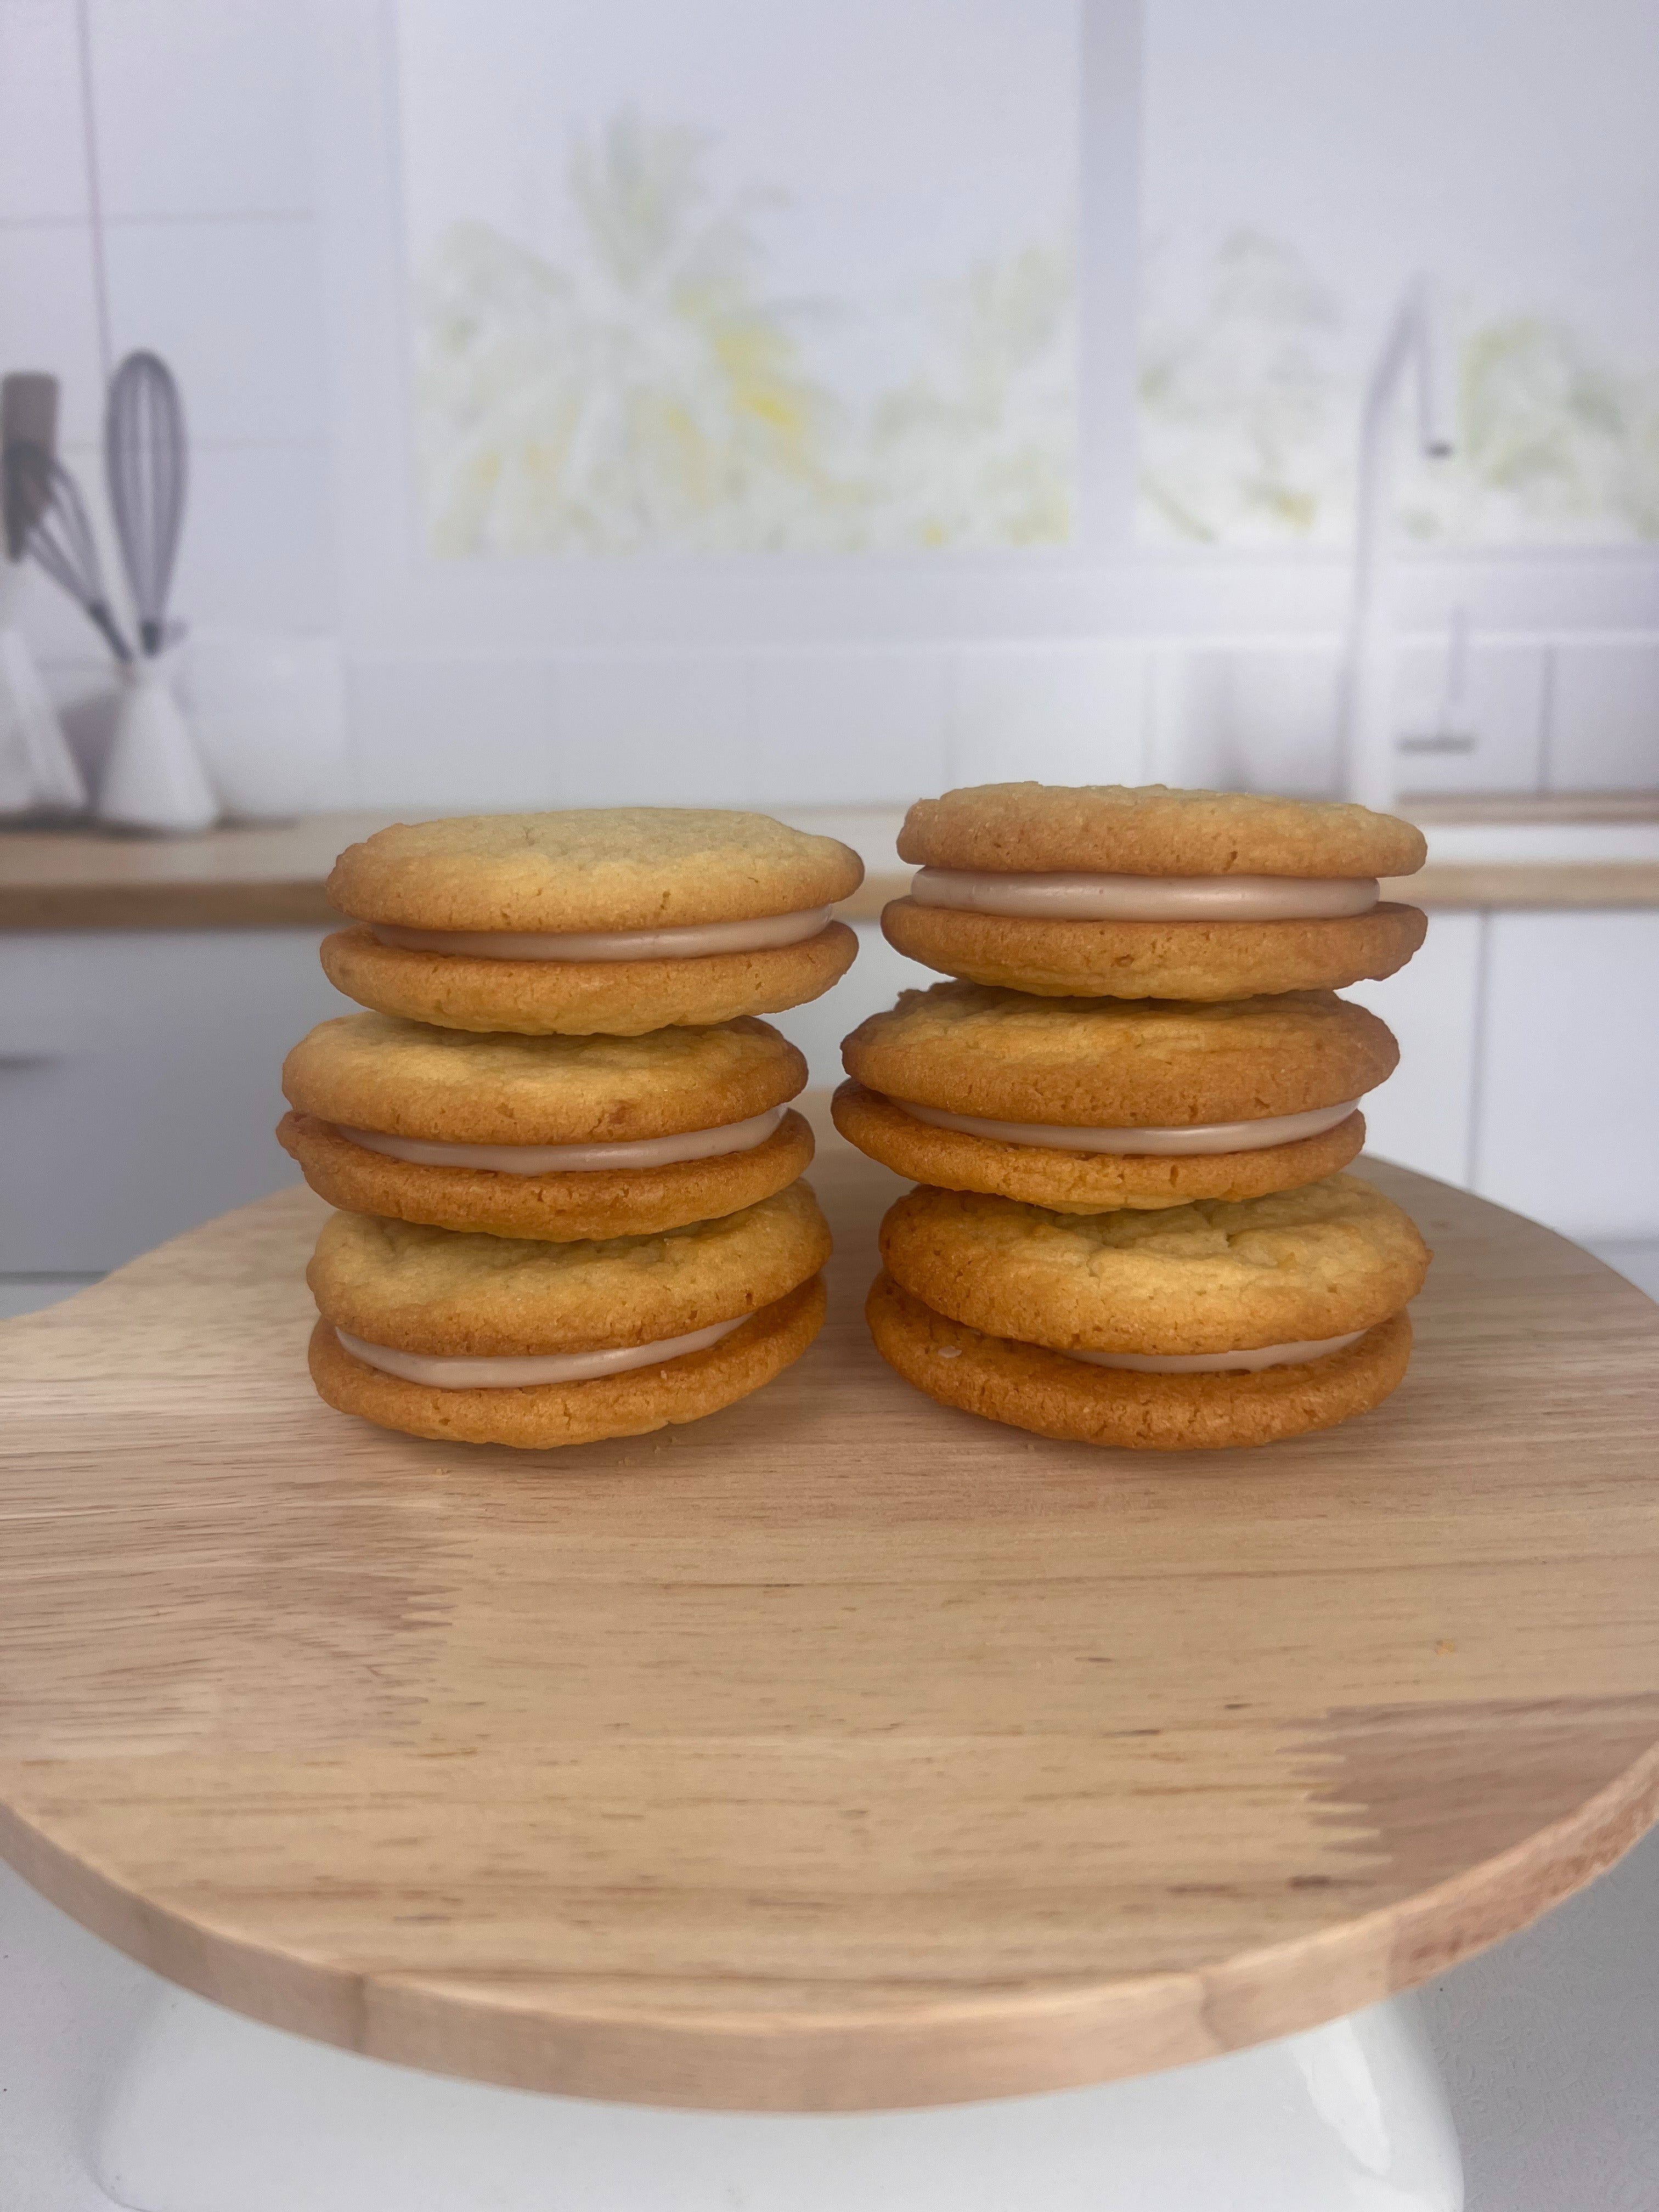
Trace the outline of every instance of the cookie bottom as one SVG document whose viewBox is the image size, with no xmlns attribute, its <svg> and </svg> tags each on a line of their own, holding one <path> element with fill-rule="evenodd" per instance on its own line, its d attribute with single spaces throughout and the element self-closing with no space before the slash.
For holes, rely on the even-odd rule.
<svg viewBox="0 0 1659 2212">
<path fill-rule="evenodd" d="M 1402 968 L 1425 939 L 1428 919 L 1415 907 L 1383 902 L 1364 915 L 1327 920 L 1248 921 L 1085 921 L 1035 920 L 922 906 L 908 897 L 889 902 L 882 915 L 883 933 L 899 951 L 945 975 L 1042 996 L 1096 996 L 1217 1001 L 1297 990 L 1339 988 L 1363 979 L 1383 979 Z"/>
<path fill-rule="evenodd" d="M 408 1382 L 368 1365 L 343 1349 L 331 1323 L 319 1320 L 309 1343 L 308 1366 L 318 1393 L 330 1406 L 384 1427 L 429 1439 L 494 1443 L 538 1450 L 645 1433 L 701 1419 L 753 1393 L 798 1358 L 816 1336 L 824 1318 L 825 1292 L 821 1276 L 815 1276 L 749 1319 L 714 1346 L 665 1364 L 581 1382 L 489 1389 L 443 1389 Z"/>
<path fill-rule="evenodd" d="M 1256 1446 L 1333 1425 L 1381 1404 L 1406 1375 L 1412 1340 L 1410 1319 L 1404 1310 L 1374 1326 L 1346 1349 L 1304 1364 L 1244 1373 L 1156 1375 L 1092 1366 L 1044 1347 L 986 1334 L 935 1313 L 883 1273 L 872 1286 L 865 1309 L 877 1350 L 904 1379 L 939 1403 L 1053 1438 L 1123 1448 L 1173 1451 Z"/>
<path fill-rule="evenodd" d="M 383 945 L 367 925 L 356 924 L 324 939 L 319 957 L 329 979 L 345 995 L 378 1012 L 451 1029 L 532 1035 L 639 1035 L 659 1028 L 713 1025 L 744 1016 L 781 1011 L 819 997 L 846 973 L 857 952 L 856 933 L 844 923 L 835 921 L 801 943 L 775 948 L 677 959 L 606 962 L 514 961 L 418 951 Z"/>
<path fill-rule="evenodd" d="M 396 1159 L 357 1145 L 317 1116 L 289 1112 L 277 1127 L 277 1139 L 300 1165 L 311 1188 L 339 1209 L 455 1230 L 559 1243 L 659 1232 L 735 1212 L 787 1187 L 802 1174 L 813 1158 L 813 1135 L 803 1116 L 791 1109 L 766 1142 L 744 1151 L 654 1168 L 548 1173 L 529 1176 L 467 1167 L 425 1165 Z"/>
<path fill-rule="evenodd" d="M 927 1186 L 1006 1196 L 1061 1212 L 1092 1213 L 1119 1208 L 1156 1210 L 1207 1199 L 1243 1200 L 1300 1187 L 1345 1168 L 1362 1150 L 1366 1130 L 1363 1115 L 1356 1110 L 1334 1127 L 1312 1137 L 1256 1151 L 1182 1156 L 1083 1154 L 989 1139 L 920 1121 L 880 1094 L 851 1080 L 836 1090 L 831 1105 L 836 1127 L 856 1148 L 900 1174 Z"/>
</svg>

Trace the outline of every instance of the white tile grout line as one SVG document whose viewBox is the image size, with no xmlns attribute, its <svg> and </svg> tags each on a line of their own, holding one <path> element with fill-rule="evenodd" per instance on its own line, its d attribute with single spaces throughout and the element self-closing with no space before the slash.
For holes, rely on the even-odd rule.
<svg viewBox="0 0 1659 2212">
<path fill-rule="evenodd" d="M 100 350 L 103 375 L 106 385 L 114 368 L 110 321 L 100 165 L 98 160 L 88 0 L 76 0 L 82 116 L 83 143 L 86 161 L 89 228 Z"/>
</svg>

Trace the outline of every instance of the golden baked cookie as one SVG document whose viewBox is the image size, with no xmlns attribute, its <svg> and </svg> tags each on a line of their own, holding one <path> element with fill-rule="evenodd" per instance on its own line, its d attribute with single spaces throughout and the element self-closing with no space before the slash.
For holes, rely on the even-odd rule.
<svg viewBox="0 0 1659 2212">
<path fill-rule="evenodd" d="M 337 1213 L 324 1225 L 307 1277 L 323 1319 L 372 1345 L 431 1357 L 507 1358 L 605 1350 L 671 1340 L 772 1304 L 817 1271 L 830 1254 L 830 1231 L 809 1185 L 799 1182 L 740 1212 L 658 1234 L 580 1243 L 532 1241 L 470 1234 L 354 1213 Z"/>
<path fill-rule="evenodd" d="M 1112 1447 L 1164 1450 L 1212 1449 L 1261 1445 L 1330 1426 L 1376 1407 L 1396 1388 L 1407 1371 L 1412 1334 L 1409 1317 L 1401 1311 L 1370 1328 L 1355 1343 L 1314 1361 L 1249 1373 L 1164 1375 L 1101 1369 L 1076 1361 L 1054 1350 L 989 1334 L 940 1316 L 884 1273 L 871 1290 L 866 1313 L 878 1352 L 905 1379 L 938 1402 L 1053 1438 Z"/>
<path fill-rule="evenodd" d="M 473 1031 L 511 1031 L 531 1036 L 607 1034 L 629 1037 L 669 1026 L 706 1026 L 800 1005 L 826 992 L 851 967 L 858 941 L 852 928 L 834 920 L 807 939 L 780 946 L 682 957 L 574 962 L 502 959 L 385 945 L 366 924 L 337 932 L 325 939 L 319 951 L 325 974 L 343 994 L 383 1013 L 453 1029 Z"/>
<path fill-rule="evenodd" d="M 469 817 L 387 828 L 341 854 L 325 886 L 332 905 L 353 919 L 427 929 L 473 932 L 631 931 L 759 919 L 830 905 L 856 890 L 865 873 L 860 856 L 836 840 L 793 830 L 763 815 L 721 810 L 638 807 Z"/>
<path fill-rule="evenodd" d="M 663 1364 L 579 1382 L 495 1389 L 442 1389 L 410 1382 L 364 1364 L 345 1349 L 330 1322 L 319 1319 L 311 1340 L 308 1364 L 317 1391 L 329 1405 L 391 1429 L 423 1437 L 546 1449 L 616 1437 L 635 1436 L 698 1419 L 755 1392 L 801 1356 L 822 1325 L 826 1298 L 821 1278 L 815 1275 L 750 1316 L 714 1346 Z"/>
<path fill-rule="evenodd" d="M 1127 1209 L 1085 1215 L 1053 1212 L 995 1195 L 920 1188 L 896 1202 L 881 1224 L 881 1252 L 889 1273 L 927 1306 L 988 1334 L 1065 1350 L 1188 1357 L 1322 1340 L 1370 1328 L 1402 1309 L 1421 1287 L 1431 1257 L 1413 1224 L 1400 1207 L 1358 1177 L 1338 1175 L 1302 1188 L 1242 1201 L 1204 1200 L 1154 1212 Z"/>
<path fill-rule="evenodd" d="M 525 1175 L 460 1165 L 418 1164 L 391 1158 L 352 1141 L 331 1123 L 312 1115 L 289 1112 L 277 1127 L 278 1139 L 300 1165 L 311 1188 L 341 1210 L 502 1237 L 565 1242 L 651 1234 L 737 1212 L 793 1184 L 812 1161 L 811 1128 L 800 1114 L 790 1110 L 766 1141 L 739 1151 L 656 1166 Z"/>
<path fill-rule="evenodd" d="M 1285 1144 L 1203 1155 L 1086 1153 L 1002 1140 L 928 1125 L 890 1100 L 850 1080 L 835 1092 L 831 1110 L 836 1127 L 857 1148 L 909 1180 L 946 1189 L 999 1194 L 1058 1212 L 1092 1213 L 1115 1208 L 1165 1209 L 1206 1199 L 1246 1200 L 1315 1182 L 1345 1168 L 1363 1149 L 1366 1124 L 1358 1110 L 1328 1129 Z"/>
<path fill-rule="evenodd" d="M 868 1090 L 963 1115 L 1008 1121 L 1111 1128 L 1222 1123 L 1295 1114 L 1358 1098 L 1385 1079 L 1398 1064 L 1398 1047 L 1387 1025 L 1368 1010 L 1322 990 L 1289 992 L 1224 1002 L 1046 997 L 954 981 L 902 993 L 895 1007 L 869 1017 L 843 1041 L 842 1057 L 848 1073 Z"/>
<path fill-rule="evenodd" d="M 1160 785 L 1061 787 L 1024 782 L 963 787 L 911 806 L 896 846 L 902 860 L 948 869 L 1040 873 L 1079 872 L 1158 876 L 1268 875 L 1304 878 L 1370 878 L 1413 873 L 1426 859 L 1426 842 L 1413 824 L 1351 804 L 1174 788 Z"/>
<path fill-rule="evenodd" d="M 805 1087 L 808 1070 L 803 1055 L 773 1028 L 753 1018 L 624 1036 L 483 1034 L 365 1012 L 318 1024 L 287 1056 L 282 1079 L 284 1095 L 297 1112 L 335 1123 L 408 1138 L 459 1144 L 542 1146 L 646 1139 L 742 1121 L 786 1102 Z"/>
<path fill-rule="evenodd" d="M 973 981 L 1044 996 L 1096 996 L 1223 1000 L 1267 994 L 1336 989 L 1364 979 L 1384 979 L 1407 963 L 1426 934 L 1427 917 L 1417 908 L 1383 901 L 1361 914 L 1322 919 L 1231 921 L 1079 921 L 1040 919 L 922 905 L 908 896 L 887 903 L 882 915 L 883 933 L 897 950 L 930 968 Z"/>
</svg>

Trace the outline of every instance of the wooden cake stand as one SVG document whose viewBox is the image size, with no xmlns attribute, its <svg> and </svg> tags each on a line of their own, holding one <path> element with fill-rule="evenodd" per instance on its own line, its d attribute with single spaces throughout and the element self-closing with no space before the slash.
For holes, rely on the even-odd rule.
<svg viewBox="0 0 1659 2212">
<path fill-rule="evenodd" d="M 884 1368 L 861 1324 L 878 1214 L 902 1186 L 828 1136 L 812 1174 L 838 1238 L 830 1326 L 799 1365 L 756 1397 L 692 1427 L 550 1455 L 424 1443 L 376 1431 L 320 1405 L 306 1378 L 304 1261 L 323 1207 L 288 1193 L 204 1227 L 6 1334 L 0 1397 L 1 1854 L 82 1924 L 189 1990 L 302 2036 L 455 2076 L 632 2104 L 830 2113 L 1010 2097 L 1176 2066 L 1353 2013 L 1516 1929 L 1605 1868 L 1655 1817 L 1659 1767 L 1659 1310 L 1583 1251 L 1515 1215 L 1399 1170 L 1369 1168 L 1436 1248 L 1410 1376 L 1385 1407 L 1343 1428 L 1255 1452 L 1148 1455 L 1048 1443 L 935 1406 Z"/>
</svg>

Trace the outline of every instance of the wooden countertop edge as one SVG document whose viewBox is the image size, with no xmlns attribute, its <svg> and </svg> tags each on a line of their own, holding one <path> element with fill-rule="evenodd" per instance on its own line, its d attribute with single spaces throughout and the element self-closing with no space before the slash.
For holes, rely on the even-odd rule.
<svg viewBox="0 0 1659 2212">
<path fill-rule="evenodd" d="M 43 883 L 0 881 L 0 932 L 327 927 L 341 921 L 316 878 L 227 880 L 202 879 Z M 1446 864 L 1383 884 L 1384 896 L 1435 910 L 1659 908 L 1659 861 Z M 837 911 L 845 921 L 876 921 L 887 901 L 905 895 L 909 878 L 895 874 L 872 877 Z"/>
</svg>

